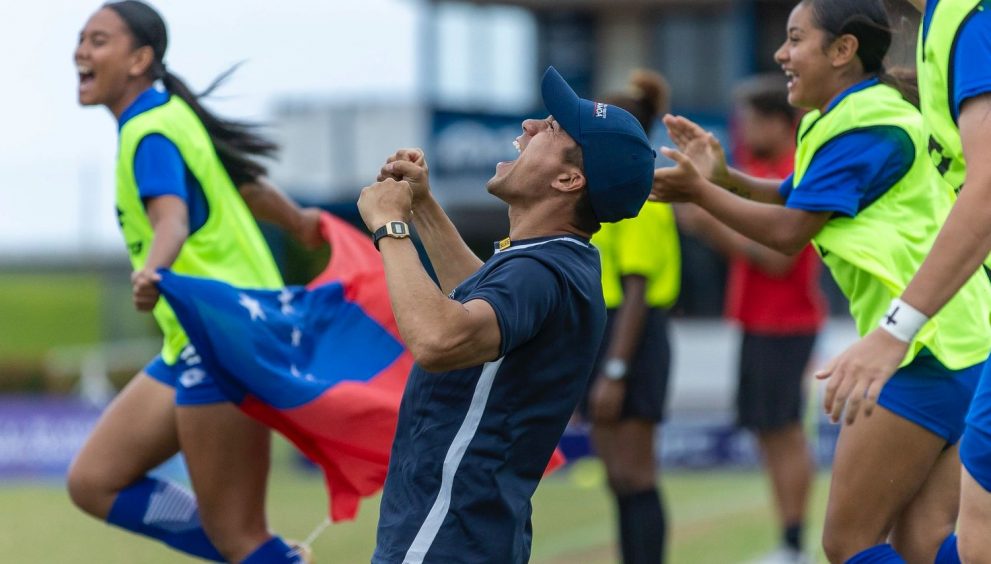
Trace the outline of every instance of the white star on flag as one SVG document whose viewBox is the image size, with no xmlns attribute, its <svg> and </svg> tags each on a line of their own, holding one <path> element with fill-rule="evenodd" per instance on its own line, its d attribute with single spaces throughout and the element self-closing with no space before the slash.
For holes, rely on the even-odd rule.
<svg viewBox="0 0 991 564">
<path fill-rule="evenodd" d="M 292 331 L 291 338 L 291 343 L 293 347 L 299 347 L 301 342 L 302 332 L 298 327 L 294 327 Z"/>
<path fill-rule="evenodd" d="M 294 296 L 292 292 L 287 288 L 283 288 L 279 294 L 278 299 L 281 304 L 281 313 L 284 315 L 288 315 L 294 312 L 293 308 L 290 304 Z"/>
<path fill-rule="evenodd" d="M 239 304 L 245 308 L 248 312 L 252 321 L 253 321 L 259 318 L 266 322 L 265 315 L 258 300 L 252 298 L 246 294 L 242 293 L 240 295 Z"/>
<path fill-rule="evenodd" d="M 293 363 L 290 367 L 290 371 L 291 375 L 297 378 L 301 378 L 307 381 L 312 382 L 316 381 L 315 377 L 310 373 L 305 374 L 307 375 L 302 375 Z"/>
</svg>

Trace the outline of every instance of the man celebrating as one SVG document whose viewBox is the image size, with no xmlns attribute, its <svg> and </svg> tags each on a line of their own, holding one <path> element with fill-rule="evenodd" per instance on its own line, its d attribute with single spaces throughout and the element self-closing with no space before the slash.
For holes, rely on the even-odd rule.
<svg viewBox="0 0 991 564">
<path fill-rule="evenodd" d="M 426 163 L 420 150 L 401 150 L 388 160 L 376 183 L 364 189 L 357 205 L 382 254 L 392 305 L 401 335 L 416 361 L 404 393 L 381 506 L 374 563 L 527 562 L 531 550 L 530 499 L 584 388 L 603 334 L 605 316 L 598 253 L 588 242 L 601 223 L 635 216 L 647 198 L 652 182 L 654 155 L 641 126 L 630 114 L 616 107 L 580 99 L 552 67 L 542 77 L 542 99 L 551 116 L 543 120 L 526 120 L 516 142 L 520 155 L 515 161 L 499 163 L 487 191 L 509 204 L 510 234 L 485 264 L 472 253 L 429 191 Z M 415 212 L 415 224 L 439 279 L 440 289 L 429 279 L 407 234 Z"/>
</svg>

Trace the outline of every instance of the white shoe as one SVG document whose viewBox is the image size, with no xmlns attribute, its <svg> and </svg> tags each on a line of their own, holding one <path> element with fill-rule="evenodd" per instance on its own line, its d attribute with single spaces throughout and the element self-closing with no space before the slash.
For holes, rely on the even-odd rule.
<svg viewBox="0 0 991 564">
<path fill-rule="evenodd" d="M 813 564 L 814 560 L 811 556 L 807 554 L 787 546 L 783 546 L 763 556 L 751 561 L 752 564 Z"/>
</svg>

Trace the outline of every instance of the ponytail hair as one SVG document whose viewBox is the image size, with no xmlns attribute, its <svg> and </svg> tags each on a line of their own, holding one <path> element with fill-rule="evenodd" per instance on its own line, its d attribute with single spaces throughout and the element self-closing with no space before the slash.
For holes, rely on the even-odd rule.
<svg viewBox="0 0 991 564">
<path fill-rule="evenodd" d="M 180 98 L 188 104 L 207 130 L 221 163 L 236 186 L 247 183 L 267 174 L 267 167 L 260 162 L 257 157 L 273 157 L 279 148 L 276 143 L 257 133 L 258 124 L 222 118 L 209 111 L 200 103 L 200 99 L 208 96 L 236 70 L 239 64 L 234 65 L 219 76 L 200 94 L 194 93 L 181 78 L 167 69 L 164 60 L 168 42 L 167 28 L 163 19 L 152 7 L 138 0 L 123 0 L 105 3 L 104 7 L 111 9 L 124 21 L 133 38 L 135 48 L 147 46 L 153 50 L 154 60 L 149 70 L 152 79 L 161 80 L 167 92 Z"/>
<path fill-rule="evenodd" d="M 811 7 L 815 24 L 825 32 L 827 44 L 844 35 L 853 35 L 858 41 L 857 56 L 861 62 L 865 72 L 876 75 L 882 82 L 898 90 L 905 99 L 917 106 L 919 97 L 917 82 L 913 72 L 900 69 L 887 72 L 884 62 L 892 41 L 893 33 L 888 13 L 882 0 L 802 0 L 805 4 Z"/>
<path fill-rule="evenodd" d="M 648 136 L 656 122 L 656 118 L 668 112 L 670 103 L 670 88 L 664 77 L 655 71 L 644 69 L 637 69 L 631 74 L 626 92 L 620 92 L 605 96 L 604 102 L 619 107 L 631 113 L 639 122 Z"/>
<path fill-rule="evenodd" d="M 894 67 L 879 74 L 879 78 L 881 82 L 898 90 L 907 101 L 913 104 L 916 108 L 920 108 L 920 96 L 919 92 L 917 71 L 913 68 L 907 67 Z"/>
</svg>

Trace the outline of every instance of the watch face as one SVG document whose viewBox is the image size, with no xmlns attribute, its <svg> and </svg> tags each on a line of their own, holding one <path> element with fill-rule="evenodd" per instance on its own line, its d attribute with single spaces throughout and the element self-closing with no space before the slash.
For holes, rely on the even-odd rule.
<svg viewBox="0 0 991 564">
<path fill-rule="evenodd" d="M 389 228 L 388 230 L 390 235 L 400 237 L 407 236 L 409 235 L 408 226 L 404 222 L 398 221 L 393 221 L 388 224 Z"/>
<path fill-rule="evenodd" d="M 614 358 L 606 361 L 604 364 L 602 371 L 605 377 L 611 380 L 621 380 L 626 376 L 627 370 L 627 366 L 625 362 L 619 359 Z"/>
</svg>

